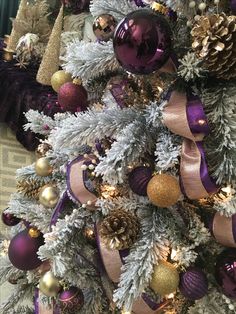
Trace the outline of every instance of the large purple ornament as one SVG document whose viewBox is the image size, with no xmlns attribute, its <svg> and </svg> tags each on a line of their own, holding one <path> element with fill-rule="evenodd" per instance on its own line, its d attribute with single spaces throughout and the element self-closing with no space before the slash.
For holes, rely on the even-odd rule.
<svg viewBox="0 0 236 314">
<path fill-rule="evenodd" d="M 141 196 L 147 196 L 147 186 L 152 177 L 152 169 L 149 167 L 141 166 L 132 170 L 132 171 L 129 175 L 128 181 L 129 179 L 129 185 L 132 191 L 137 194 Z"/>
<path fill-rule="evenodd" d="M 219 256 L 217 260 L 215 271 L 216 280 L 221 287 L 225 295 L 230 298 L 236 299 L 236 249 L 229 249 L 224 251 L 219 255 Z"/>
<path fill-rule="evenodd" d="M 67 290 L 63 291 L 59 296 L 60 307 L 62 312 L 62 313 L 69 314 L 77 313 L 83 306 L 84 304 L 84 298 L 83 293 L 79 288 L 75 287 L 72 287 Z"/>
<path fill-rule="evenodd" d="M 113 41 L 115 54 L 117 59 L 124 69 L 135 74 L 149 74 L 162 68 L 168 60 L 172 51 L 171 34 L 171 29 L 166 19 L 162 16 L 145 9 L 141 9 L 128 14 L 120 23 L 117 27 L 115 32 Z"/>
<path fill-rule="evenodd" d="M 230 7 L 233 14 L 236 14 L 236 0 L 231 0 L 230 3 Z"/>
<path fill-rule="evenodd" d="M 180 281 L 179 288 L 181 292 L 187 299 L 192 300 L 198 300 L 205 296 L 207 294 L 208 288 L 208 281 L 206 276 L 204 272 L 200 269 L 192 267 L 193 268 L 189 268 L 186 272 L 180 274 Z"/>
<path fill-rule="evenodd" d="M 24 230 L 18 234 L 11 240 L 8 251 L 8 255 L 11 262 L 15 267 L 21 270 L 26 271 L 32 270 L 35 269 L 40 266 L 43 262 L 38 258 L 37 253 L 39 247 L 43 245 L 44 241 L 43 234 L 40 234 L 40 236 L 36 238 L 32 238 L 28 233 L 28 230 Z"/>
<path fill-rule="evenodd" d="M 5 225 L 10 226 L 16 226 L 19 222 L 20 224 L 21 219 L 20 219 L 9 213 L 7 213 L 3 212 L 2 215 L 2 220 Z"/>
</svg>

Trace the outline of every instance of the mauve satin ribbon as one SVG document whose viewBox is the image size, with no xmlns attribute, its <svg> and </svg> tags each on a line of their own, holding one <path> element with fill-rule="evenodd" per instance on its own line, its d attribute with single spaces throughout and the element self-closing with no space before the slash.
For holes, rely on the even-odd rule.
<svg viewBox="0 0 236 314">
<path fill-rule="evenodd" d="M 227 247 L 236 247 L 236 231 L 234 227 L 233 229 L 234 224 L 236 221 L 236 215 L 233 215 L 233 216 L 229 218 L 224 216 L 222 216 L 217 212 L 214 217 L 213 222 L 212 231 L 213 229 L 213 234 L 216 240 L 223 245 Z"/>
<path fill-rule="evenodd" d="M 55 307 L 52 305 L 51 309 L 45 308 L 40 302 L 40 291 L 37 287 L 35 290 L 34 302 L 35 314 L 60 314 L 60 310 L 59 310 L 58 306 Z"/>
</svg>

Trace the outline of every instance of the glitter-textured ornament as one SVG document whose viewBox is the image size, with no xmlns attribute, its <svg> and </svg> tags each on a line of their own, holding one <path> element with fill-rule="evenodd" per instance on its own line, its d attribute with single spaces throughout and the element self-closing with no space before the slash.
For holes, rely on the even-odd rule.
<svg viewBox="0 0 236 314">
<path fill-rule="evenodd" d="M 39 247 L 43 245 L 44 241 L 43 234 L 39 233 L 41 234 L 36 238 L 31 237 L 28 232 L 28 230 L 23 230 L 25 231 L 22 231 L 13 238 L 10 243 L 8 251 L 8 255 L 11 262 L 15 267 L 21 270 L 26 271 L 32 270 L 35 269 L 41 265 L 42 263 L 37 254 Z"/>
<path fill-rule="evenodd" d="M 51 149 L 52 149 L 52 146 L 49 144 L 45 142 L 40 144 L 39 144 L 35 152 L 37 158 L 45 157 L 47 152 Z"/>
<path fill-rule="evenodd" d="M 162 16 L 154 13 L 148 10 L 141 9 L 128 14 L 120 23 L 117 27 L 115 32 L 113 41 L 115 54 L 117 59 L 124 69 L 135 74 L 149 74 L 162 68 L 168 60 L 172 51 L 171 34 L 171 29 L 166 19 Z"/>
<path fill-rule="evenodd" d="M 59 200 L 59 192 L 57 188 L 53 186 L 49 185 L 45 185 L 40 191 L 39 196 L 39 200 L 40 204 L 47 208 L 54 208 L 57 204 Z"/>
<path fill-rule="evenodd" d="M 141 196 L 147 196 L 147 188 L 148 184 L 152 177 L 152 169 L 149 167 L 141 166 L 132 170 L 130 174 L 128 179 L 129 181 L 129 185 L 132 191 L 137 194 Z"/>
<path fill-rule="evenodd" d="M 109 249 L 115 249 L 119 250 L 128 248 L 132 246 L 137 239 L 139 233 L 140 225 L 139 221 L 137 216 L 130 212 L 120 209 L 111 212 L 101 223 L 99 233 L 103 241 Z"/>
<path fill-rule="evenodd" d="M 215 273 L 216 279 L 218 283 L 222 289 L 223 293 L 228 297 L 234 299 L 236 299 L 236 249 L 229 249 L 224 251 L 218 256 L 216 264 Z"/>
<path fill-rule="evenodd" d="M 179 184 L 176 178 L 170 175 L 166 174 L 158 174 L 153 177 L 149 182 L 147 188 L 147 193 L 148 197 L 152 204 L 153 204 L 159 207 L 169 207 L 173 205 L 177 202 L 180 197 L 181 193 Z"/>
<path fill-rule="evenodd" d="M 87 107 L 87 101 L 88 97 L 87 92 L 83 86 L 81 85 L 75 84 L 71 82 L 67 82 L 60 87 L 58 94 L 58 101 L 64 111 L 77 112 L 85 111 Z"/>
<path fill-rule="evenodd" d="M 208 288 L 208 281 L 206 276 L 204 272 L 200 269 L 194 267 L 190 267 L 192 268 L 187 269 L 187 271 L 180 274 L 180 283 L 179 288 L 181 292 L 187 299 L 192 300 L 198 300 L 205 296 L 207 294 Z"/>
<path fill-rule="evenodd" d="M 69 289 L 64 291 L 60 293 L 59 298 L 60 308 L 63 314 L 72 314 L 76 313 L 83 307 L 84 303 L 84 296 L 82 290 L 76 287 L 70 287 Z"/>
<path fill-rule="evenodd" d="M 93 29 L 94 33 L 98 40 L 103 41 L 107 41 L 112 37 L 114 32 L 117 25 L 117 23 L 113 16 L 109 14 L 102 14 L 96 18 L 93 24 Z"/>
<path fill-rule="evenodd" d="M 21 219 L 20 219 L 9 213 L 6 213 L 4 210 L 2 213 L 2 220 L 5 225 L 10 226 L 15 226 L 20 223 Z"/>
<path fill-rule="evenodd" d="M 178 287 L 179 283 L 179 274 L 177 270 L 171 263 L 164 261 L 160 261 L 158 265 L 154 267 L 154 270 L 150 284 L 150 286 L 154 291 L 162 296 L 168 295 L 169 294 L 175 292 Z"/>
<path fill-rule="evenodd" d="M 220 13 L 222 14 L 204 15 L 200 16 L 195 23 L 191 32 L 193 39 L 192 47 L 199 58 L 203 60 L 203 64 L 205 68 L 209 71 L 209 74 L 213 75 L 219 78 L 227 79 L 228 80 L 236 76 L 236 16 L 228 16 L 224 13 Z"/>
<path fill-rule="evenodd" d="M 49 297 L 53 297 L 57 296 L 61 289 L 61 286 L 59 280 L 55 277 L 51 271 L 47 271 L 40 279 L 39 286 L 39 290 L 45 295 Z"/>
<path fill-rule="evenodd" d="M 37 200 L 39 196 L 40 189 L 44 186 L 44 182 L 41 180 L 40 180 L 33 178 L 28 178 L 30 179 L 18 181 L 17 184 L 17 191 L 25 196 L 25 197 L 35 199 Z"/>
<path fill-rule="evenodd" d="M 50 164 L 50 160 L 48 158 L 44 157 L 43 157 L 39 159 L 38 159 L 35 164 L 35 170 L 37 174 L 38 175 L 43 177 L 51 175 L 51 174 L 53 170 L 52 166 Z"/>
<path fill-rule="evenodd" d="M 51 80 L 51 84 L 54 91 L 58 92 L 61 86 L 64 84 L 68 82 L 71 82 L 72 80 L 71 74 L 68 73 L 63 70 L 58 70 L 60 71 L 55 72 L 52 77 Z"/>
</svg>

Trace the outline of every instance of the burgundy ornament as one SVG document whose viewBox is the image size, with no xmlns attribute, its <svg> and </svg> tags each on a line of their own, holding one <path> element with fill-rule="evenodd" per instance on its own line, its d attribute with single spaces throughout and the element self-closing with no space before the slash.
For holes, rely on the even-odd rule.
<svg viewBox="0 0 236 314">
<path fill-rule="evenodd" d="M 192 300 L 198 300 L 205 296 L 207 294 L 208 288 L 208 281 L 206 276 L 204 272 L 200 269 L 192 267 L 193 268 L 189 268 L 186 272 L 180 274 L 180 281 L 179 288 L 181 292 L 187 299 Z"/>
<path fill-rule="evenodd" d="M 152 177 L 152 169 L 149 167 L 141 166 L 132 170 L 130 174 L 128 179 L 129 181 L 129 185 L 132 191 L 137 194 L 141 196 L 147 196 L 147 186 Z"/>
<path fill-rule="evenodd" d="M 10 226 L 16 226 L 19 222 L 20 224 L 21 219 L 20 219 L 9 213 L 5 213 L 3 210 L 2 216 L 2 220 L 5 225 Z"/>
<path fill-rule="evenodd" d="M 83 86 L 82 85 L 78 85 L 71 82 L 66 82 L 68 83 L 63 84 L 59 90 L 58 95 L 58 101 L 64 111 L 77 112 L 85 111 L 87 107 L 87 101 L 88 97 L 87 92 Z"/>
<path fill-rule="evenodd" d="M 236 0 L 230 0 L 230 7 L 233 14 L 236 14 Z"/>
<path fill-rule="evenodd" d="M 83 307 L 84 303 L 84 297 L 83 293 L 79 288 L 75 287 L 72 287 L 67 290 L 63 291 L 59 296 L 60 307 L 62 312 L 63 313 L 67 314 L 71 314 L 75 313 L 81 309 Z"/>
<path fill-rule="evenodd" d="M 215 271 L 215 275 L 217 283 L 219 284 L 222 289 L 223 293 L 228 297 L 234 299 L 236 299 L 236 249 L 230 249 L 223 251 L 219 256 L 216 263 Z"/>
<path fill-rule="evenodd" d="M 113 42 L 115 54 L 117 59 L 124 69 L 135 74 L 149 74 L 163 67 L 170 57 L 172 51 L 171 30 L 166 18 L 144 9 L 140 9 L 129 14 L 120 22 L 116 29 Z"/>
<path fill-rule="evenodd" d="M 8 255 L 11 262 L 15 267 L 21 270 L 26 271 L 32 270 L 35 269 L 40 266 L 43 262 L 39 259 L 37 254 L 39 247 L 43 245 L 44 241 L 43 234 L 40 234 L 40 236 L 36 238 L 32 238 L 28 233 L 28 230 L 23 230 L 25 231 L 22 231 L 13 238 L 10 243 L 8 251 Z"/>
</svg>

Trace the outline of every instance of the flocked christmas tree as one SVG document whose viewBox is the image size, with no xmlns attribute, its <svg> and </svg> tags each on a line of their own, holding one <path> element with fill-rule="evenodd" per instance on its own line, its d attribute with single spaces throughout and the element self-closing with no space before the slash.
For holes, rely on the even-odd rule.
<svg viewBox="0 0 236 314">
<path fill-rule="evenodd" d="M 37 150 L 36 164 L 17 170 L 18 193 L 13 194 L 1 219 L 11 227 L 11 239 L 3 240 L 0 277 L 2 282 L 9 281 L 17 285 L 6 304 L 2 305 L 2 313 L 84 313 L 88 314 L 123 313 L 147 314 L 151 313 L 228 314 L 236 312 L 236 199 L 235 193 L 236 163 L 236 30 L 236 1 L 210 0 L 206 1 L 172 0 L 161 1 L 135 0 L 93 0 L 90 5 L 94 34 L 81 40 L 82 29 L 88 16 L 88 1 L 65 1 L 65 12 L 76 13 L 70 23 L 81 27 L 67 33 L 67 49 L 63 56 L 63 69 L 52 76 L 52 86 L 58 93 L 58 101 L 65 112 L 50 118 L 36 111 L 25 113 L 29 123 L 24 127 L 46 137 Z M 23 298 L 33 298 L 32 307 L 22 305 Z"/>
</svg>

